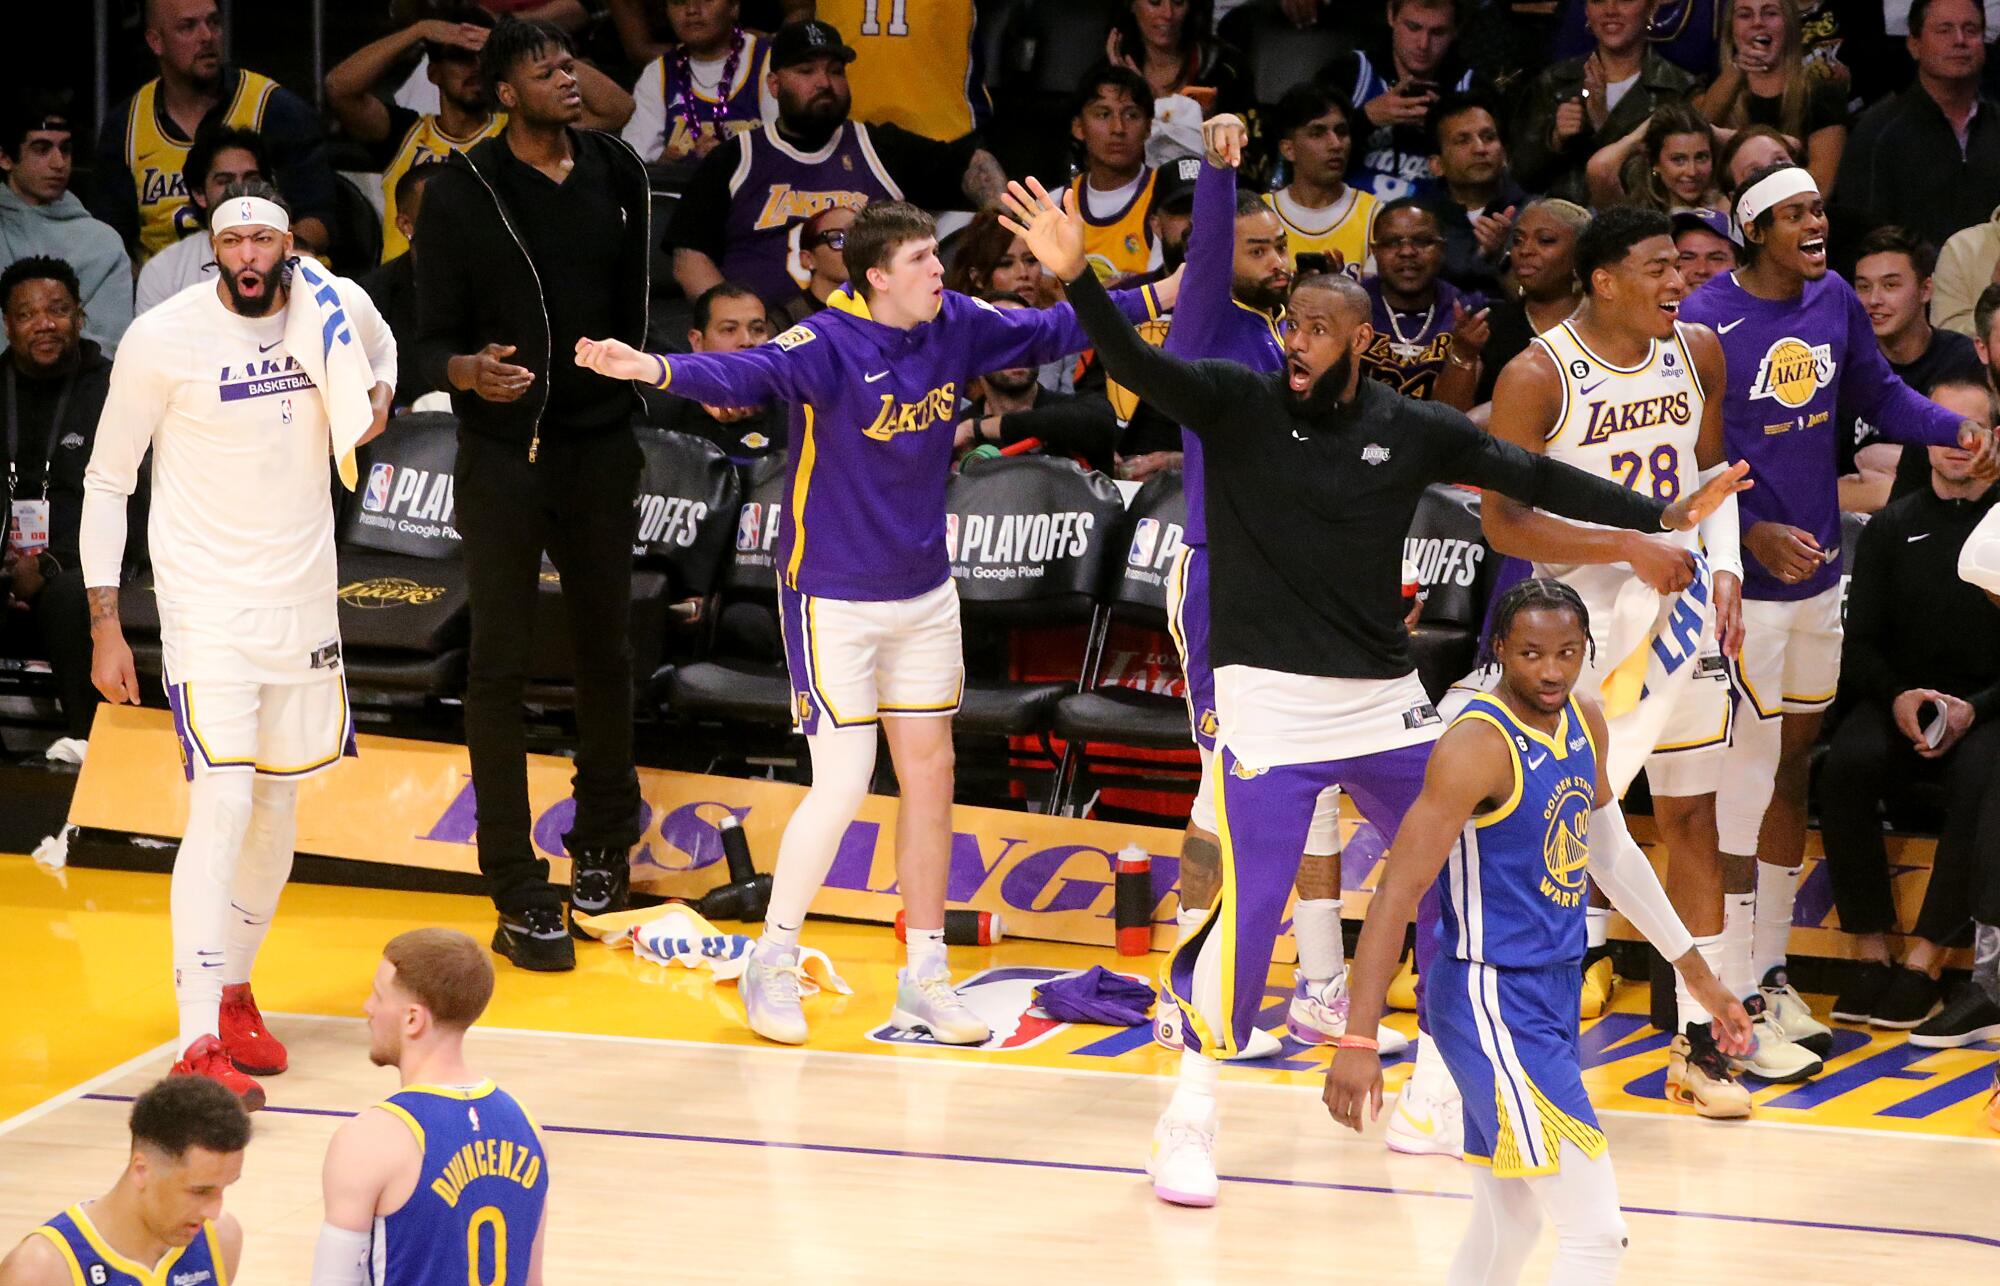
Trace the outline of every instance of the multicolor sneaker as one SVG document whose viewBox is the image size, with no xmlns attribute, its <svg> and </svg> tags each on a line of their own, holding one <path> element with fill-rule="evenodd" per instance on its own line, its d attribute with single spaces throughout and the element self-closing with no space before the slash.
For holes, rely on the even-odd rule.
<svg viewBox="0 0 2000 1286">
<path fill-rule="evenodd" d="M 258 1083 L 236 1069 L 218 1036 L 205 1035 L 190 1044 L 169 1071 L 168 1076 L 202 1076 L 218 1082 L 237 1096 L 247 1112 L 260 1110 L 266 1103 L 265 1091 Z"/>
<path fill-rule="evenodd" d="M 798 1046 L 807 1040 L 808 1030 L 801 1003 L 803 975 L 796 947 L 771 952 L 768 957 L 759 949 L 753 949 L 738 986 L 744 1000 L 748 1024 L 753 1032 L 769 1040 Z"/>
<path fill-rule="evenodd" d="M 1692 1108 L 1700 1115 L 1713 1119 L 1741 1119 L 1751 1116 L 1750 1094 L 1734 1079 L 1729 1058 L 1717 1047 L 1707 1024 L 1689 1023 L 1684 1032 L 1674 1037 L 1671 1044 L 1666 1086 L 1668 1100 Z"/>
<path fill-rule="evenodd" d="M 969 1008 L 955 990 L 948 971 L 943 970 L 923 978 L 912 977 L 908 969 L 899 970 L 896 1006 L 890 1017 L 890 1024 L 899 1030 L 926 1029 L 934 1039 L 948 1045 L 977 1045 L 985 1043 L 992 1035 L 990 1026 Z"/>
<path fill-rule="evenodd" d="M 1783 1031 L 1773 1020 L 1763 995 L 1759 992 L 1744 999 L 1744 1008 L 1752 1019 L 1753 1049 L 1746 1055 L 1725 1055 L 1736 1073 L 1746 1072 L 1766 1081 L 1789 1082 L 1805 1080 L 1817 1074 L 1823 1067 L 1823 1059 L 1787 1039 Z"/>
<path fill-rule="evenodd" d="M 219 1013 L 219 1039 L 236 1069 L 251 1076 L 270 1076 L 282 1073 L 289 1067 L 286 1047 L 269 1033 L 248 983 L 224 986 Z"/>
<path fill-rule="evenodd" d="M 1833 1033 L 1831 1028 L 1817 1020 L 1808 1004 L 1789 982 L 1788 974 L 1782 966 L 1775 966 L 1766 972 L 1759 986 L 1769 1016 L 1784 1037 L 1823 1059 L 1831 1050 Z"/>
<path fill-rule="evenodd" d="M 1168 1050 L 1178 1051 L 1183 1048 L 1182 1024 L 1183 1016 L 1177 1003 L 1163 991 L 1157 997 L 1153 1015 L 1153 1038 L 1156 1044 Z"/>
<path fill-rule="evenodd" d="M 1332 979 L 1316 985 L 1296 972 L 1294 990 L 1287 1014 L 1287 1033 L 1295 1040 L 1310 1046 L 1334 1044 L 1346 1031 L 1349 1006 L 1345 969 Z M 1378 1055 L 1384 1058 L 1394 1057 L 1408 1048 L 1408 1037 L 1386 1025 L 1377 1025 Z"/>
<path fill-rule="evenodd" d="M 1200 1118 L 1177 1112 L 1170 1106 L 1156 1122 L 1147 1170 L 1156 1196 L 1171 1204 L 1193 1207 L 1213 1207 L 1220 1189 L 1213 1156 L 1218 1113 L 1212 1102 Z"/>
</svg>

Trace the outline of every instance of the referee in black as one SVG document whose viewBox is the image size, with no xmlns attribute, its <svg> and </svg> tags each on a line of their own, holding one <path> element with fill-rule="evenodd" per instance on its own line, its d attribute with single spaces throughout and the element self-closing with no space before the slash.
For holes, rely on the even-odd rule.
<svg viewBox="0 0 2000 1286">
<path fill-rule="evenodd" d="M 583 111 L 569 38 L 552 25 L 509 18 L 497 23 L 480 54 L 490 95 L 509 118 L 504 133 L 446 161 L 427 186 L 418 233 L 416 366 L 430 387 L 449 389 L 460 425 L 454 494 L 472 600 L 472 638 L 464 722 L 477 800 L 477 858 L 501 917 L 492 947 L 522 968 L 557 972 L 575 967 L 561 899 L 531 841 L 523 703 L 541 555 L 546 550 L 559 570 L 576 661 L 575 815 L 563 842 L 574 864 L 572 910 L 589 914 L 624 909 L 630 850 L 640 836 L 641 804 L 633 757 L 633 695 L 628 627 L 636 497 L 642 457 L 632 426 L 637 399 L 631 383 L 601 377 L 567 360 L 580 336 L 610 334 L 641 345 L 648 306 L 649 185 L 640 159 L 616 136 L 575 126 Z"/>
</svg>

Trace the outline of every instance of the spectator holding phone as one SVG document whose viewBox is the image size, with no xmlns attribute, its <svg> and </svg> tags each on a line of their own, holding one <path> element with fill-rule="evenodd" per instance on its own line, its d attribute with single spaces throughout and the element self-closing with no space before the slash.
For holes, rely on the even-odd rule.
<svg viewBox="0 0 2000 1286">
<path fill-rule="evenodd" d="M 1969 910 L 1981 867 L 2000 846 L 2000 793 L 1993 789 L 1994 765 L 2000 762 L 2000 608 L 1957 575 L 1961 545 L 2000 496 L 2000 486 L 1971 476 L 1969 455 L 1955 448 L 1930 447 L 1931 485 L 1887 506 L 1866 526 L 1854 557 L 1840 685 L 1851 705 L 1832 738 L 1820 781 L 1822 835 L 1841 926 L 1856 938 L 1864 969 L 1835 1002 L 1833 1018 L 1895 1030 L 1912 1029 L 1913 1043 L 1956 1044 L 1980 1023 L 1958 1003 L 1938 1014 L 1945 952 L 1970 932 Z M 1899 964 L 1891 955 L 1888 936 L 1899 929 L 1879 813 L 1880 803 L 1920 779 L 1943 783 L 1944 820 L 1922 906 Z M 1994 423 L 1992 394 L 1980 379 L 1957 377 L 1934 386 L 1932 400 L 1985 426 Z"/>
<path fill-rule="evenodd" d="M 1528 86 L 1516 120 L 1510 153 L 1518 180 L 1528 189 L 1586 204 L 1590 201 L 1585 167 L 1593 154 L 1639 127 L 1663 102 L 1691 97 L 1697 79 L 1651 50 L 1646 36 L 1656 0 L 1584 0 L 1585 20 L 1597 44 L 1590 53 L 1558 62 L 1541 71 Z"/>
<path fill-rule="evenodd" d="M 1457 5 L 1451 0 L 1391 0 L 1388 9 L 1390 33 L 1387 46 L 1337 57 L 1316 79 L 1352 107 L 1356 154 L 1346 173 L 1346 183 L 1383 201 L 1438 191 L 1443 184 L 1429 163 L 1434 152 L 1426 121 L 1441 96 L 1474 90 L 1477 76 L 1458 50 Z"/>
</svg>

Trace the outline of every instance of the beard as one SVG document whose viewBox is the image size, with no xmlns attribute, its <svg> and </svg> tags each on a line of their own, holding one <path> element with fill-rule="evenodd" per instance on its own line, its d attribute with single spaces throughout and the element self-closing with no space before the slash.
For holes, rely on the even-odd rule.
<svg viewBox="0 0 2000 1286">
<path fill-rule="evenodd" d="M 1284 286 L 1276 286 L 1263 279 L 1248 279 L 1239 277 L 1235 279 L 1232 293 L 1237 300 L 1250 307 L 1269 313 L 1275 313 L 1286 304 L 1289 292 L 1289 282 Z"/>
<path fill-rule="evenodd" d="M 851 101 L 848 97 L 829 91 L 799 102 L 780 104 L 780 122 L 785 131 L 816 149 L 847 119 Z"/>
<path fill-rule="evenodd" d="M 1006 371 L 990 373 L 984 377 L 985 382 L 991 389 L 1007 396 L 1017 396 L 1026 392 L 1037 383 L 1037 372 L 1032 368 L 1025 368 L 1018 371 Z"/>
<path fill-rule="evenodd" d="M 1187 253 L 1187 240 L 1184 236 L 1178 239 L 1163 239 L 1161 244 L 1162 268 L 1164 272 L 1170 273 L 1184 265 Z"/>
<path fill-rule="evenodd" d="M 1351 345 L 1303 394 L 1286 390 L 1303 413 L 1309 418 L 1315 419 L 1330 415 L 1338 409 L 1353 373 L 1356 357 Z"/>
<path fill-rule="evenodd" d="M 262 288 L 256 296 L 245 296 L 238 282 L 242 271 L 232 272 L 218 264 L 217 267 L 237 313 L 249 317 L 260 317 L 270 314 L 278 305 L 278 299 L 289 277 L 289 269 L 282 265 L 271 274 L 257 273 Z"/>
</svg>

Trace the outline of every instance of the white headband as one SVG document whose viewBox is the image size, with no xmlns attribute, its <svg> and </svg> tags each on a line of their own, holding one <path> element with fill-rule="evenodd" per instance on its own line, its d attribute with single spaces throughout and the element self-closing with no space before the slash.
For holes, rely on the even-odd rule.
<svg viewBox="0 0 2000 1286">
<path fill-rule="evenodd" d="M 247 196 L 229 198 L 218 205 L 210 219 L 211 234 L 219 234 L 228 229 L 245 226 L 259 226 L 270 227 L 281 233 L 289 231 L 289 219 L 283 209 L 274 202 L 260 197 Z"/>
<path fill-rule="evenodd" d="M 1809 171 L 1803 167 L 1787 167 L 1768 176 L 1751 187 L 1738 201 L 1735 213 L 1739 230 L 1748 228 L 1760 215 L 1793 197 L 1805 194 L 1819 195 L 1819 190 Z"/>
</svg>

